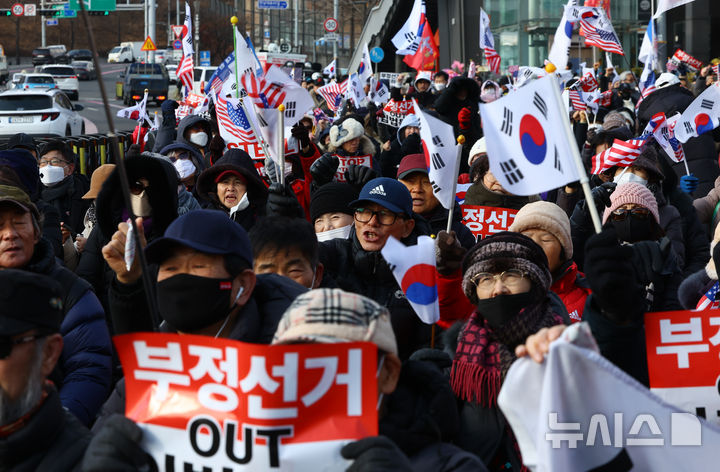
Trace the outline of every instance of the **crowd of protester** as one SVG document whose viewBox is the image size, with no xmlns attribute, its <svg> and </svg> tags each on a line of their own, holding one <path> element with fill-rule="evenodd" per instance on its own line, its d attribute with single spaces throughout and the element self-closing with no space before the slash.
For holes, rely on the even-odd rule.
<svg viewBox="0 0 720 472">
<path fill-rule="evenodd" d="M 345 327 L 378 324 L 370 338 L 384 354 L 378 382 L 383 395 L 378 436 L 351 443 L 342 452 L 357 471 L 394 470 L 522 470 L 522 459 L 514 436 L 496 401 L 508 369 L 517 356 L 547 350 L 547 343 L 524 344 L 538 332 L 546 341 L 557 336 L 559 325 L 587 322 L 604 356 L 644 385 L 649 385 L 643 326 L 644 312 L 693 309 L 718 279 L 720 228 L 719 129 L 689 140 L 684 149 L 690 173 L 650 142 L 629 168 L 614 167 L 591 178 L 592 200 L 587 202 L 578 182 L 534 197 L 511 195 L 491 173 L 478 108 L 510 92 L 512 77 L 450 77 L 444 72 L 419 74 L 401 74 L 389 87 L 393 99 L 410 98 L 465 137 L 458 182 L 469 184 L 464 203 L 519 210 L 508 230 L 476 241 L 457 206 L 450 216 L 432 192 L 417 116 L 408 115 L 396 129 L 382 122 L 383 109 L 370 101 L 357 107 L 345 102 L 333 121 L 308 115 L 291 129 L 299 151 L 287 155 L 285 169 L 254 160 L 243 149 L 226 149 L 213 114 L 188 116 L 176 123 L 174 101 L 162 103 L 163 119 L 151 150 L 132 145 L 124 158 L 132 208 L 125 206 L 118 165 L 100 165 L 89 178 L 79 173 L 75 154 L 60 140 L 37 146 L 29 135 L 15 135 L 0 153 L 0 365 L 0 470 L 142 470 L 148 458 L 139 446 L 141 430 L 123 415 L 125 384 L 110 336 L 142 331 L 187 333 L 264 344 L 293 342 L 292 328 L 302 323 L 322 334 L 334 329 L 336 341 L 359 340 Z M 589 171 L 592 157 L 619 139 L 636 137 L 655 113 L 680 113 L 716 78 L 708 66 L 691 79 L 667 73 L 658 77 L 657 90 L 641 101 L 634 74 L 595 67 L 601 90 L 612 90 L 611 105 L 593 114 L 574 112 L 570 116 L 577 145 Z M 425 234 L 435 238 L 441 319 L 433 329 L 418 318 L 381 253 L 390 235 L 409 246 Z M 134 214 L 150 273 L 143 275 L 138 257 L 128 269 L 125 257 L 129 217 Z M 327 117 L 334 114 L 316 91 L 324 79 L 310 76 L 303 83 Z M 348 165 L 341 173 L 340 158 L 370 156 L 371 166 Z M 601 214 L 602 232 L 594 233 L 590 204 Z M 227 281 L 229 289 L 218 288 L 217 280 Z"/>
</svg>

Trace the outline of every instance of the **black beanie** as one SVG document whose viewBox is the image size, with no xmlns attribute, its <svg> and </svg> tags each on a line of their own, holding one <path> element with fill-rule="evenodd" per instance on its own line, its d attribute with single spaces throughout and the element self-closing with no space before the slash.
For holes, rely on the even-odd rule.
<svg viewBox="0 0 720 472">
<path fill-rule="evenodd" d="M 358 198 L 358 192 L 350 185 L 346 183 L 335 182 L 331 182 L 322 186 L 311 195 L 310 208 L 311 222 L 326 213 L 334 213 L 338 212 L 352 215 L 354 210 L 349 207 L 350 203 Z"/>
</svg>

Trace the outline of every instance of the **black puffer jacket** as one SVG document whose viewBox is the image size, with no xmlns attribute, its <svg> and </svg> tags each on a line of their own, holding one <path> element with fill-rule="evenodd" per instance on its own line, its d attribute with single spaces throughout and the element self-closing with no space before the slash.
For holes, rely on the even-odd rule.
<svg viewBox="0 0 720 472">
<path fill-rule="evenodd" d="M 116 168 L 103 186 L 96 200 L 96 211 L 97 223 L 89 237 L 76 269 L 77 274 L 92 284 L 107 313 L 107 291 L 114 274 L 104 260 L 102 253 L 103 246 L 108 243 L 117 229 L 119 223 L 125 221 L 127 217 L 120 186 L 120 178 Z M 177 216 L 177 194 L 178 180 L 173 166 L 164 160 L 143 156 L 126 157 L 125 164 L 129 181 L 133 182 L 139 178 L 144 177 L 151 183 L 147 191 L 154 216 L 146 219 L 145 235 L 148 242 L 162 235 L 167 227 Z"/>
<path fill-rule="evenodd" d="M 412 352 L 428 344 L 430 340 L 430 326 L 420 321 L 395 279 L 387 263 L 379 251 L 368 252 L 363 249 L 357 238 L 354 227 L 347 239 L 336 239 L 320 243 L 320 260 L 324 266 L 326 274 L 335 280 L 339 288 L 367 296 L 390 310 L 392 324 L 397 340 L 400 359 L 407 359 Z M 429 225 L 420 217 L 415 220 L 420 221 L 422 225 L 417 224 L 412 234 L 400 242 L 406 245 L 413 245 L 417 243 L 417 237 L 423 234 L 429 234 Z"/>
<path fill-rule="evenodd" d="M 463 145 L 463 152 L 460 164 L 460 173 L 468 172 L 468 166 L 467 162 L 468 154 L 472 145 L 483 136 L 479 112 L 480 88 L 476 81 L 470 78 L 462 77 L 455 77 L 450 82 L 447 88 L 439 95 L 435 101 L 435 109 L 442 119 L 453 126 L 456 136 L 462 133 L 465 137 L 465 145 Z M 459 126 L 458 117 L 458 113 L 465 107 L 470 108 L 471 116 L 470 130 L 461 130 Z M 462 100 L 459 96 L 464 88 L 466 95 Z"/>
<path fill-rule="evenodd" d="M 462 221 L 462 214 L 458 205 L 453 206 L 453 220 L 451 226 L 451 230 L 455 232 L 462 247 L 469 249 L 475 245 L 476 241 L 475 237 Z M 429 214 L 423 216 L 428 222 L 431 228 L 433 237 L 441 231 L 447 230 L 448 210 L 438 204 L 434 210 Z"/>
<path fill-rule="evenodd" d="M 47 187 L 43 186 L 40 199 L 47 204 L 53 206 L 58 212 L 60 216 L 60 220 L 69 228 L 72 233 L 77 234 L 82 233 L 84 226 L 84 217 L 91 200 L 83 200 L 82 197 L 89 189 L 89 181 L 87 177 L 79 174 L 74 174 L 67 177 L 59 183 L 51 187 Z"/>
<path fill-rule="evenodd" d="M 454 441 L 459 431 L 459 415 L 454 395 L 448 381 L 440 368 L 449 368 L 451 363 L 447 356 L 445 365 L 417 360 L 408 360 L 403 364 L 396 390 L 387 397 L 379 423 L 379 433 L 392 439 L 409 459 L 415 471 L 423 472 L 462 471 L 483 472 L 486 468 L 479 458 L 450 443 Z"/>
<path fill-rule="evenodd" d="M 688 140 L 683 146 L 690 171 L 699 179 L 698 189 L 694 193 L 695 197 L 705 196 L 714 186 L 714 182 L 720 173 L 718 166 L 718 155 L 715 149 L 712 133 L 705 134 Z M 665 87 L 652 93 L 645 98 L 638 109 L 638 118 L 640 129 L 644 128 L 655 113 L 664 112 L 669 117 L 685 110 L 695 98 L 691 91 L 677 84 Z M 673 163 L 672 168 L 678 177 L 686 174 L 684 163 Z"/>
<path fill-rule="evenodd" d="M 51 387 L 47 390 L 48 395 L 38 410 L 33 414 L 22 428 L 8 435 L 0 438 L 0 471 L 66 471 L 79 470 L 79 466 L 91 437 L 91 433 L 70 413 L 62 408 L 57 391 Z"/>
</svg>

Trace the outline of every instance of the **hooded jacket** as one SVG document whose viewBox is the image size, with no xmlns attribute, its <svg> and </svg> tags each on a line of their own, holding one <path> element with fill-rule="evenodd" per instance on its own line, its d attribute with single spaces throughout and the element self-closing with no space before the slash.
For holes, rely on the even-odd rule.
<svg viewBox="0 0 720 472">
<path fill-rule="evenodd" d="M 397 283 L 388 265 L 380 251 L 365 251 L 358 240 L 353 226 L 347 239 L 337 239 L 321 242 L 319 246 L 320 260 L 324 266 L 324 273 L 333 278 L 339 287 L 344 290 L 361 294 L 374 300 L 390 311 L 392 324 L 398 343 L 399 357 L 404 360 L 408 358 L 412 352 L 430 342 L 430 325 L 425 324 L 418 318 L 403 292 Z M 429 227 L 422 219 L 416 218 L 416 226 L 411 235 L 400 241 L 406 245 L 415 245 L 419 235 L 429 234 Z M 425 224 L 418 225 L 418 220 Z"/>
<path fill-rule="evenodd" d="M 62 266 L 55 258 L 49 243 L 42 238 L 35 246 L 33 256 L 23 270 L 46 275 L 60 282 L 64 295 L 63 304 L 64 316 L 60 329 L 64 343 L 63 350 L 57 366 L 51 378 L 59 388 L 60 399 L 64 407 L 68 409 L 85 425 L 91 424 L 109 392 L 111 377 L 112 347 L 103 309 L 88 283 Z"/>
<path fill-rule="evenodd" d="M 91 433 L 69 412 L 64 409 L 55 388 L 49 387 L 47 396 L 40 407 L 29 419 L 23 427 L 7 436 L 0 438 L 0 471 L 69 471 L 78 469 L 91 438 Z"/>
<path fill-rule="evenodd" d="M 207 167 L 202 154 L 196 146 L 177 140 L 179 141 L 169 144 L 161 149 L 159 154 L 166 155 L 171 151 L 177 149 L 187 150 L 190 154 L 190 158 L 196 169 L 195 174 L 198 175 Z"/>
<path fill-rule="evenodd" d="M 390 150 L 382 150 L 379 157 L 382 176 L 396 179 L 398 166 L 403 157 L 410 154 L 423 153 L 422 144 L 418 134 L 411 135 L 406 138 L 404 136 L 405 129 L 409 126 L 420 127 L 420 120 L 413 114 L 405 117 L 397 131 L 395 138 L 391 141 Z"/>
<path fill-rule="evenodd" d="M 506 208 L 518 210 L 528 203 L 539 200 L 539 196 L 522 196 L 501 194 L 490 190 L 479 180 L 471 185 L 467 190 L 464 203 L 466 205 L 473 205 Z"/>
<path fill-rule="evenodd" d="M 199 115 L 189 115 L 183 118 L 177 125 L 177 132 L 175 128 L 174 110 L 171 116 L 165 117 L 164 115 L 162 125 L 158 131 L 152 151 L 158 153 L 162 153 L 162 149 L 171 144 L 176 143 L 181 143 L 193 148 L 200 154 L 198 146 L 189 142 L 185 136 L 185 132 L 193 126 L 199 123 L 203 124 L 205 131 L 208 135 L 208 141 L 204 148 L 204 152 L 209 148 L 209 144 L 212 138 L 212 130 L 209 121 Z"/>
<path fill-rule="evenodd" d="M 479 111 L 480 91 L 480 87 L 477 82 L 473 79 L 465 77 L 455 77 L 450 82 L 447 87 L 435 100 L 435 109 L 443 121 L 452 125 L 456 136 L 462 133 L 465 137 L 465 143 L 460 164 L 460 173 L 464 173 L 468 171 L 467 159 L 469 151 L 473 144 L 483 136 Z M 459 125 L 458 116 L 459 111 L 466 107 L 470 109 L 471 122 L 469 130 L 461 130 Z M 460 99 L 458 95 L 463 88 L 467 91 L 467 95 L 464 99 Z"/>
<path fill-rule="evenodd" d="M 568 261 L 560 268 L 558 277 L 554 277 L 550 290 L 560 297 L 567 310 L 569 317 L 573 323 L 581 321 L 584 308 L 588 297 L 592 292 L 583 273 L 579 271 L 577 265 L 572 261 Z"/>
<path fill-rule="evenodd" d="M 233 170 L 241 174 L 244 178 L 246 183 L 249 205 L 246 209 L 237 211 L 232 215 L 232 219 L 239 224 L 248 232 L 257 220 L 265 215 L 265 207 L 267 199 L 267 188 L 257 173 L 253 161 L 245 151 L 238 149 L 230 149 L 214 165 L 202 173 L 198 178 L 196 185 L 197 194 L 209 207 L 222 210 L 229 214 L 230 210 L 223 205 L 218 198 L 216 178 L 225 171 Z"/>
<path fill-rule="evenodd" d="M 96 200 L 96 214 L 97 222 L 80 257 L 76 273 L 92 284 L 105 307 L 107 307 L 107 291 L 114 274 L 105 261 L 102 255 L 102 247 L 108 243 L 117 229 L 118 224 L 126 220 L 128 216 L 123 199 L 117 167 L 108 178 L 100 191 Z M 146 240 L 149 242 L 162 235 L 167 227 L 178 215 L 177 192 L 178 182 L 174 167 L 162 160 L 146 156 L 131 156 L 126 158 L 125 163 L 129 181 L 132 182 L 142 177 L 147 178 L 150 184 L 146 191 L 153 211 L 153 216 L 145 219 L 144 227 Z"/>
<path fill-rule="evenodd" d="M 694 193 L 695 196 L 704 196 L 713 188 L 714 182 L 720 173 L 718 166 L 718 158 L 713 140 L 712 133 L 706 133 L 701 136 L 689 139 L 683 146 L 689 170 L 699 179 L 698 187 Z M 695 100 L 693 93 L 677 84 L 665 87 L 655 91 L 646 97 L 640 105 L 638 112 L 639 129 L 643 129 L 655 113 L 664 112 L 669 117 L 682 112 Z M 686 174 L 685 165 L 681 163 L 675 163 L 671 166 L 678 177 Z"/>
</svg>

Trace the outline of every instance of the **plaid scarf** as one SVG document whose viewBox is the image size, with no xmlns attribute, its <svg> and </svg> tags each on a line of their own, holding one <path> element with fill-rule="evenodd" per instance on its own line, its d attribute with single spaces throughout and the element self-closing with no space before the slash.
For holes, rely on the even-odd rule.
<svg viewBox="0 0 720 472">
<path fill-rule="evenodd" d="M 457 396 L 464 400 L 477 403 L 484 407 L 496 406 L 498 393 L 509 367 L 516 359 L 514 352 L 516 346 L 524 343 L 527 338 L 541 329 L 563 323 L 562 318 L 550 309 L 548 298 L 544 298 L 542 302 L 524 309 L 497 330 L 490 328 L 486 320 L 475 310 L 460 335 L 451 373 L 451 385 Z"/>
</svg>

